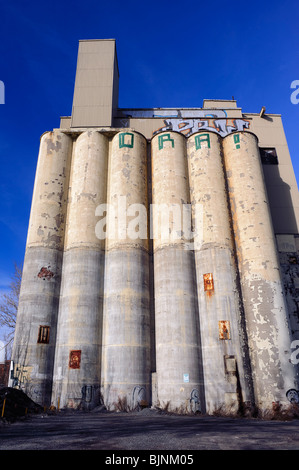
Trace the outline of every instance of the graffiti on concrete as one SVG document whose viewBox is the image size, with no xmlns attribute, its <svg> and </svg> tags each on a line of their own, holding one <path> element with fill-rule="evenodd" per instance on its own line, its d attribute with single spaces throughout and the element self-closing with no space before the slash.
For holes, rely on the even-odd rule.
<svg viewBox="0 0 299 470">
<path fill-rule="evenodd" d="M 30 383 L 30 379 L 33 368 L 32 366 L 25 366 L 21 364 L 14 364 L 14 368 L 12 374 L 13 383 L 12 387 L 17 387 L 22 390 L 25 390 L 27 384 Z"/>
<path fill-rule="evenodd" d="M 189 119 L 185 120 L 181 119 L 164 119 L 164 124 L 166 125 L 154 131 L 153 135 L 157 134 L 157 133 L 170 130 L 182 133 L 187 136 L 188 136 L 201 130 L 210 131 L 214 132 L 218 134 L 223 137 L 233 132 L 239 131 L 243 131 L 245 129 L 249 129 L 250 125 L 249 120 L 243 119 L 230 119 L 226 118 L 214 119 L 209 118 L 207 119 Z"/>
<path fill-rule="evenodd" d="M 191 393 L 190 399 L 190 403 L 192 412 L 196 413 L 201 411 L 200 396 L 198 389 L 193 389 Z"/>
<path fill-rule="evenodd" d="M 43 391 L 41 385 L 35 384 L 34 384 L 29 387 L 29 395 L 32 400 L 37 402 L 40 401 L 43 395 Z"/>
<path fill-rule="evenodd" d="M 299 391 L 298 391 L 295 389 L 291 389 L 286 392 L 286 396 L 289 401 L 294 404 L 298 404 L 299 402 Z"/>
<path fill-rule="evenodd" d="M 144 387 L 142 386 L 136 385 L 138 386 L 135 386 L 132 392 L 132 396 L 133 408 L 135 408 L 139 406 L 143 406 L 147 405 L 146 396 L 146 391 Z"/>
<path fill-rule="evenodd" d="M 82 400 L 88 403 L 91 402 L 93 394 L 93 389 L 92 385 L 84 385 L 81 390 L 82 394 Z"/>
<path fill-rule="evenodd" d="M 82 400 L 84 403 L 92 405 L 93 404 L 97 405 L 100 401 L 100 388 L 99 386 L 91 385 L 84 385 L 81 390 L 82 396 Z"/>
<path fill-rule="evenodd" d="M 130 119 L 135 119 L 150 118 L 163 119 L 165 125 L 160 127 L 153 132 L 154 135 L 160 132 L 172 130 L 182 133 L 187 136 L 192 134 L 201 130 L 211 131 L 217 133 L 223 137 L 233 132 L 240 131 L 250 128 L 250 120 L 241 118 L 227 118 L 227 112 L 223 109 L 147 109 L 139 110 L 123 109 L 118 117 L 122 127 L 130 127 Z"/>
<path fill-rule="evenodd" d="M 153 109 L 121 109 L 118 117 L 135 118 L 176 118 L 180 119 L 199 118 L 227 118 L 227 112 L 223 109 L 215 109 L 191 108 L 179 109 L 171 108 L 165 109 L 155 108 Z"/>
</svg>

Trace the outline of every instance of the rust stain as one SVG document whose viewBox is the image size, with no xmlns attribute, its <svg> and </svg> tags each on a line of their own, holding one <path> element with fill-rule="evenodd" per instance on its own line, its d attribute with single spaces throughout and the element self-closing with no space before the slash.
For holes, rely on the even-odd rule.
<svg viewBox="0 0 299 470">
<path fill-rule="evenodd" d="M 208 297 L 211 297 L 214 292 L 214 284 L 213 277 L 212 273 L 208 273 L 203 275 L 204 285 L 204 290 L 207 294 Z"/>
<path fill-rule="evenodd" d="M 230 339 L 230 328 L 229 321 L 225 320 L 223 320 L 218 322 L 219 330 L 219 339 L 222 340 L 226 340 Z"/>
<path fill-rule="evenodd" d="M 44 267 L 43 266 L 37 276 L 40 278 L 50 280 L 54 275 L 54 273 L 53 272 L 49 270 L 49 266 L 48 268 Z"/>
<path fill-rule="evenodd" d="M 69 367 L 73 369 L 80 369 L 81 355 L 81 350 L 71 350 L 70 352 L 69 363 Z"/>
</svg>

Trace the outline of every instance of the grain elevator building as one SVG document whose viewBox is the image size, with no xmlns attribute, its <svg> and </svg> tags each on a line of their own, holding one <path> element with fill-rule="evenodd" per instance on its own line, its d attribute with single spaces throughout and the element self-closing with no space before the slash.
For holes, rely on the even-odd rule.
<svg viewBox="0 0 299 470">
<path fill-rule="evenodd" d="M 202 108 L 119 109 L 118 104 L 118 66 L 115 40 L 85 40 L 79 42 L 72 115 L 61 118 L 60 127 L 42 134 L 33 195 L 13 352 L 12 385 L 21 389 L 41 405 L 90 409 L 102 403 L 111 410 L 123 405 L 130 409 L 142 406 L 158 406 L 181 412 L 199 411 L 209 413 L 221 408 L 237 411 L 245 405 L 267 411 L 277 402 L 285 406 L 298 399 L 298 368 L 294 346 L 299 338 L 298 312 L 299 280 L 299 202 L 297 186 L 280 115 L 266 113 L 264 106 L 256 113 L 245 113 L 234 100 L 204 100 Z"/>
</svg>

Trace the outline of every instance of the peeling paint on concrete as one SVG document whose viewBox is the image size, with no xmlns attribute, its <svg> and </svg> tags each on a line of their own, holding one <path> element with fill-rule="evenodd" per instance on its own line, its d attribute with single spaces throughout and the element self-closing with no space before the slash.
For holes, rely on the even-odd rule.
<svg viewBox="0 0 299 470">
<path fill-rule="evenodd" d="M 278 258 L 261 167 L 256 137 L 249 133 L 240 133 L 240 149 L 236 150 L 233 140 L 233 136 L 227 136 L 224 140 L 224 153 L 225 163 L 229 183 L 234 232 L 238 255 L 238 260 L 244 304 L 255 391 L 258 406 L 267 408 L 273 402 L 286 400 L 285 394 L 288 388 L 296 386 L 296 373 L 293 366 L 288 362 L 286 350 L 290 358 L 290 337 L 286 326 L 287 310 L 282 288 Z M 241 178 L 241 168 L 246 164 L 247 174 Z M 254 177 L 248 185 L 250 177 Z M 242 196 L 243 204 L 239 203 Z"/>
</svg>

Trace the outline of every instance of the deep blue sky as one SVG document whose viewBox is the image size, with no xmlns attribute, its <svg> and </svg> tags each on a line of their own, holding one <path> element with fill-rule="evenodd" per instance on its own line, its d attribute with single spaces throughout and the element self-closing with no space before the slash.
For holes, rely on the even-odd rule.
<svg viewBox="0 0 299 470">
<path fill-rule="evenodd" d="M 291 103 L 291 81 L 299 79 L 299 1 L 218 1 L 138 1 L 134 0 L 118 1 L 85 0 L 36 2 L 8 0 L 0 6 L 1 29 L 0 34 L 0 78 L 5 84 L 5 104 L 0 105 L 0 147 L 1 165 L 0 234 L 0 290 L 5 289 L 13 272 L 13 263 L 23 261 L 40 134 L 59 126 L 59 116 L 71 114 L 78 45 L 80 39 L 116 38 L 120 76 L 119 107 L 201 107 L 204 98 L 231 99 L 233 95 L 244 112 L 259 112 L 264 105 L 267 112 L 281 114 L 297 179 L 299 175 L 299 141 L 298 136 L 299 106 Z"/>
</svg>

